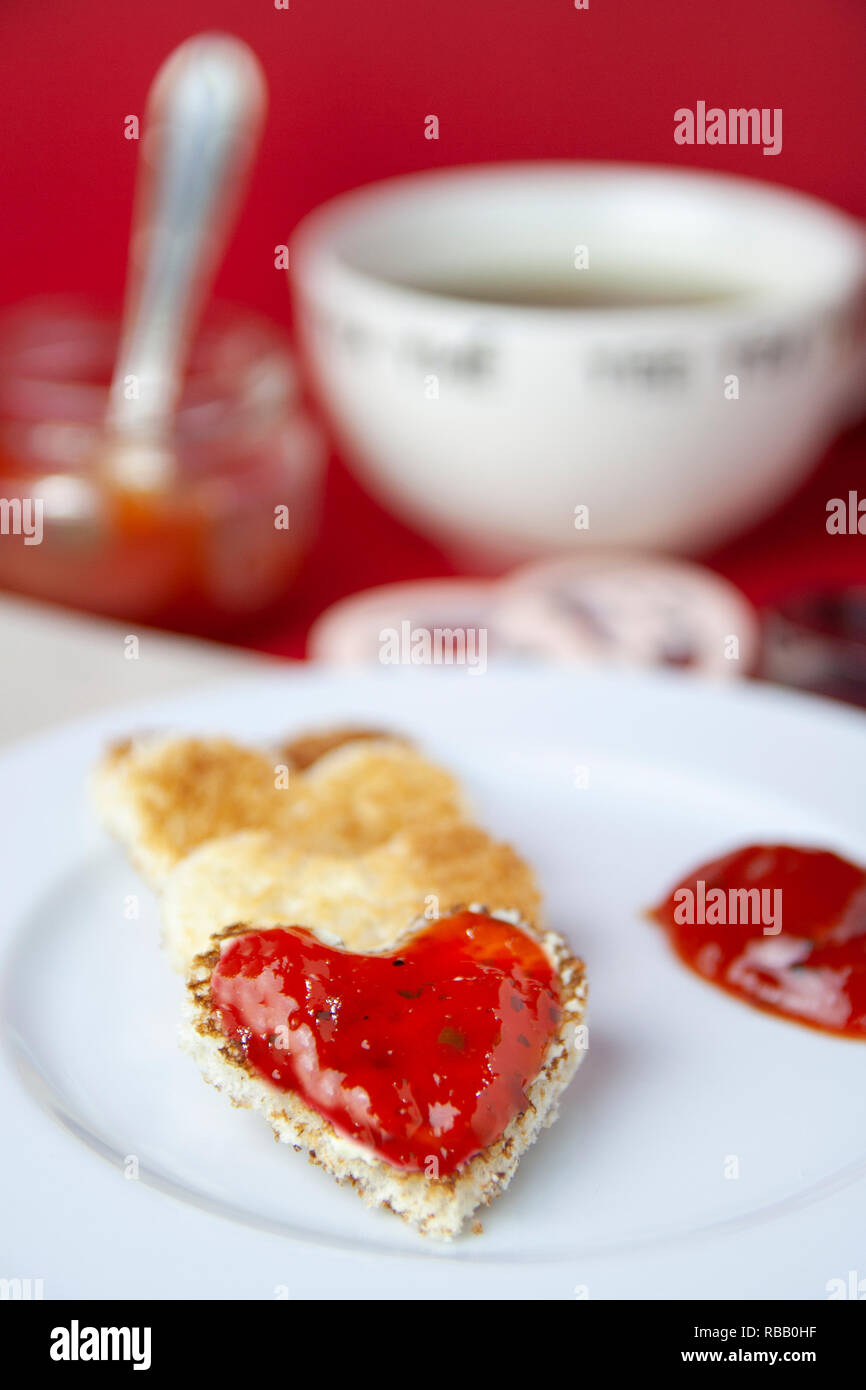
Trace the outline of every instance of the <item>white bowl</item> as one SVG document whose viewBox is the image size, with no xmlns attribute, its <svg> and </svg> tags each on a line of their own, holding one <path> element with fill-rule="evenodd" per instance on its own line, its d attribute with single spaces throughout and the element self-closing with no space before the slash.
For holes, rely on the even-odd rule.
<svg viewBox="0 0 866 1390">
<path fill-rule="evenodd" d="M 609 164 L 534 163 L 459 169 L 399 178 L 342 196 L 309 215 L 295 234 L 292 263 L 301 338 L 317 389 L 348 456 L 377 495 L 411 524 L 482 565 L 507 563 L 574 546 L 577 523 L 589 522 L 578 541 L 697 552 L 760 518 L 791 490 L 850 410 L 858 352 L 856 311 L 866 272 L 865 240 L 857 223 L 813 199 L 759 182 L 685 170 Z M 423 287 L 509 283 L 542 277 L 598 292 L 629 277 L 667 294 L 704 287 L 712 297 L 703 302 L 632 307 L 542 307 L 496 302 Z"/>
</svg>

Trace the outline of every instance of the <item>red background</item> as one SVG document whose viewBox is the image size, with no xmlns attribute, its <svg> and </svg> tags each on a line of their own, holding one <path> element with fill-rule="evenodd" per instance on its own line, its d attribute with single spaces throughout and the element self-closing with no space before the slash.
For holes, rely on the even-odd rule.
<svg viewBox="0 0 866 1390">
<path fill-rule="evenodd" d="M 216 290 L 287 323 L 290 313 L 284 275 L 273 267 L 273 252 L 307 210 L 338 191 L 384 176 L 434 165 L 513 158 L 568 157 L 648 160 L 730 170 L 799 187 L 863 216 L 866 211 L 862 156 L 866 6 L 859 0 L 589 0 L 589 10 L 576 11 L 572 0 L 293 0 L 287 12 L 264 0 L 71 0 L 62 4 L 6 0 L 1 20 L 4 211 L 0 233 L 0 303 L 43 291 L 74 290 L 118 297 L 123 280 L 137 146 L 123 137 L 124 116 L 142 113 L 148 84 L 163 58 L 180 40 L 202 29 L 232 30 L 253 45 L 269 75 L 271 106 L 265 140 L 242 219 Z M 250 636 L 256 645 L 300 655 L 307 621 L 333 598 L 369 583 L 449 572 L 444 558 L 365 499 L 339 463 L 332 467 L 325 529 L 295 601 L 278 629 Z M 801 579 L 866 576 L 863 538 L 825 535 L 825 501 L 863 483 L 866 435 L 861 427 L 838 442 L 808 484 L 771 524 L 710 559 L 759 602 L 776 596 Z M 763 157 L 759 147 L 679 147 L 673 143 L 673 111 L 701 99 L 709 105 L 782 107 L 784 143 L 779 157 Z M 439 116 L 440 141 L 424 140 L 424 117 Z"/>
</svg>

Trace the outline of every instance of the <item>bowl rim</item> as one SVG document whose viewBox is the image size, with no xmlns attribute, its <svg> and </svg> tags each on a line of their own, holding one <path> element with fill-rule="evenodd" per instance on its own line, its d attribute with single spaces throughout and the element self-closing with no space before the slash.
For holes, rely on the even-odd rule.
<svg viewBox="0 0 866 1390">
<path fill-rule="evenodd" d="M 293 290 L 303 298 L 324 287 L 352 297 L 353 302 L 435 318 L 483 320 L 501 324 L 510 321 L 546 328 L 615 327 L 726 324 L 771 316 L 776 320 L 828 309 L 853 299 L 866 285 L 866 232 L 854 216 L 811 194 L 758 178 L 693 166 L 580 159 L 576 160 L 501 161 L 440 167 L 393 176 L 346 191 L 317 206 L 299 222 L 290 240 L 290 274 Z M 387 214 L 388 205 L 428 199 L 445 202 L 449 192 L 472 184 L 481 199 L 504 185 L 574 179 L 616 186 L 627 180 L 645 184 L 649 191 L 675 185 L 697 189 L 702 196 L 717 200 L 731 195 L 749 200 L 756 208 L 799 218 L 824 238 L 836 263 L 836 284 L 804 282 L 786 291 L 776 285 L 725 300 L 618 307 L 585 307 L 518 304 L 449 294 L 396 280 L 352 262 L 343 244 L 347 228 L 364 226 Z"/>
</svg>

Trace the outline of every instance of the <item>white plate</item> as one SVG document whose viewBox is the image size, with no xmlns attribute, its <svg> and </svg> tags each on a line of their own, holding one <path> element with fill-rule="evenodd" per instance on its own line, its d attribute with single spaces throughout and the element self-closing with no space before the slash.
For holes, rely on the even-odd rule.
<svg viewBox="0 0 866 1390">
<path fill-rule="evenodd" d="M 676 962 L 661 933 L 640 915 L 682 872 L 728 848 L 762 838 L 821 844 L 865 860 L 866 721 L 859 714 L 801 696 L 703 684 L 687 677 L 577 673 L 291 669 L 76 724 L 20 745 L 0 758 L 4 812 L 0 851 L 4 1041 L 0 1072 L 2 1221 L 0 1277 L 42 1278 L 46 1297 L 576 1297 L 825 1297 L 829 1280 L 866 1276 L 866 1048 L 760 1014 L 698 980 Z M 587 959 L 591 982 L 590 1053 L 565 1099 L 560 1120 L 525 1158 L 510 1190 L 483 1217 L 484 1232 L 446 1248 L 430 1245 L 273 1141 L 261 1118 L 232 1110 L 174 1046 L 180 986 L 158 949 L 156 906 L 118 849 L 106 842 L 87 809 L 83 780 L 106 738 L 143 726 L 225 731 L 254 742 L 301 726 L 365 720 L 410 731 L 467 781 L 485 824 L 517 844 L 541 873 L 553 923 Z M 138 1180 L 123 1176 L 127 1156 L 137 1159 Z M 125 917 L 131 896 L 140 900 L 140 919 Z M 588 768 L 588 787 L 575 786 L 577 766 Z"/>
</svg>

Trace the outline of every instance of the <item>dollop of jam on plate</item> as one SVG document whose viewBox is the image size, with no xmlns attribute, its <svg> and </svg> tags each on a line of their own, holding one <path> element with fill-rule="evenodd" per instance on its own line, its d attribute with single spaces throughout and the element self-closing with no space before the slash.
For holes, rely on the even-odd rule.
<svg viewBox="0 0 866 1390">
<path fill-rule="evenodd" d="M 830 1033 L 866 1039 L 866 870 L 827 850 L 776 845 L 750 845 L 704 865 L 688 875 L 650 914 L 665 930 L 676 953 L 685 964 L 721 988 L 762 1009 Z"/>
<path fill-rule="evenodd" d="M 555 969 L 539 944 L 519 927 L 479 912 L 463 911 L 423 929 L 393 954 L 359 954 L 327 945 L 301 925 L 258 929 L 227 939 L 211 977 L 211 998 L 221 1030 L 242 1050 L 249 1067 L 279 1090 L 298 1094 L 342 1135 L 358 1142 L 395 1167 L 441 1177 L 451 1173 L 501 1136 L 510 1121 L 527 1106 L 526 1091 L 539 1070 L 562 1015 Z"/>
</svg>

